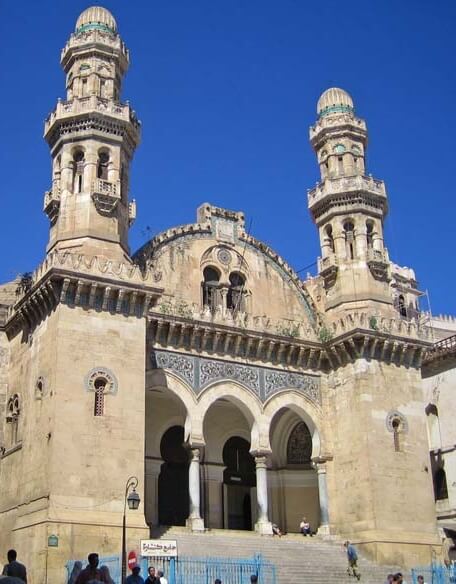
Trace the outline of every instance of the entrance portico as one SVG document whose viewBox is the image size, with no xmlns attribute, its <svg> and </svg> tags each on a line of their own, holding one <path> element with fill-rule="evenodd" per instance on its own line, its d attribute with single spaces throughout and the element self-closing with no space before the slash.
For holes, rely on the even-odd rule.
<svg viewBox="0 0 456 584">
<path fill-rule="evenodd" d="M 246 387 L 229 379 L 218 380 L 195 397 L 183 380 L 162 368 L 150 374 L 148 384 L 146 438 L 146 507 L 148 524 L 157 526 L 172 520 L 172 524 L 185 525 L 193 531 L 209 528 L 242 529 L 255 531 L 261 534 L 272 534 L 272 521 L 288 532 L 297 532 L 303 515 L 307 516 L 314 530 L 323 524 L 328 531 L 328 509 L 324 471 L 324 459 L 320 458 L 321 438 L 314 420 L 319 415 L 318 408 L 293 388 L 285 389 L 274 396 L 265 404 Z M 171 463 L 163 458 L 166 448 L 162 445 L 172 428 L 157 421 L 166 419 L 169 424 L 179 425 L 182 442 L 179 451 L 186 454 L 177 471 L 177 461 L 172 462 L 174 471 L 186 474 L 180 481 L 180 490 L 162 490 L 163 474 Z M 175 507 L 187 516 L 174 519 L 163 514 L 164 502 L 170 491 L 186 501 L 175 501 Z"/>
</svg>

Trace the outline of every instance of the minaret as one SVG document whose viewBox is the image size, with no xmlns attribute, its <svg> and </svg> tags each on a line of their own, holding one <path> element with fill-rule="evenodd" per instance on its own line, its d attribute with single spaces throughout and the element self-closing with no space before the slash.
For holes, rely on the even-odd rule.
<svg viewBox="0 0 456 584">
<path fill-rule="evenodd" d="M 130 162 L 140 138 L 140 124 L 129 104 L 120 102 L 121 85 L 129 64 L 129 53 L 118 33 L 116 22 L 110 12 L 100 7 L 90 7 L 78 17 L 75 30 L 61 53 L 61 63 L 66 75 L 66 101 L 59 100 L 56 108 L 45 122 L 45 137 L 50 147 L 52 159 L 52 188 L 45 194 L 44 209 L 51 222 L 48 250 L 66 250 L 115 259 L 125 259 L 128 254 L 128 229 L 135 216 L 135 201 L 128 202 Z"/>
<path fill-rule="evenodd" d="M 366 174 L 367 129 L 365 121 L 356 116 L 352 99 L 346 91 L 338 88 L 330 88 L 322 94 L 317 104 L 318 120 L 310 130 L 310 140 L 318 160 L 322 180 L 308 194 L 309 209 L 319 230 L 321 249 L 321 258 L 319 262 L 319 272 L 324 280 L 326 291 L 326 306 L 328 310 L 338 307 L 344 310 L 369 307 L 381 311 L 388 308 L 392 301 L 388 283 L 390 279 L 388 256 L 383 237 L 383 223 L 387 213 L 387 198 L 384 183 Z"/>
</svg>

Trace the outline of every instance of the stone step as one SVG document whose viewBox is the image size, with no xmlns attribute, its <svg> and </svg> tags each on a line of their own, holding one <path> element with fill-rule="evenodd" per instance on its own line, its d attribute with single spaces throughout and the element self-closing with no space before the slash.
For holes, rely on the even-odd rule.
<svg viewBox="0 0 456 584">
<path fill-rule="evenodd" d="M 351 579 L 347 574 L 346 554 L 341 541 L 334 538 L 327 539 L 321 536 L 305 537 L 299 534 L 288 534 L 282 537 L 260 536 L 253 532 L 229 530 L 219 530 L 211 529 L 201 533 L 191 533 L 185 528 L 171 527 L 152 535 L 164 539 L 177 539 L 179 555 L 198 557 L 213 557 L 248 558 L 259 553 L 268 561 L 276 565 L 277 575 L 277 584 L 301 584 L 321 584 L 346 582 L 350 583 Z M 379 566 L 360 555 L 358 564 L 362 577 L 362 582 L 369 584 L 383 583 L 386 579 L 387 574 L 402 571 L 406 581 L 409 574 L 397 567 Z"/>
</svg>

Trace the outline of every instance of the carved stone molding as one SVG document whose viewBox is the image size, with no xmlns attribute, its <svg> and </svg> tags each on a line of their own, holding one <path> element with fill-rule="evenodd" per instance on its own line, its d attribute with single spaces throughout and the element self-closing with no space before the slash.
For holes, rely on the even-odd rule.
<svg viewBox="0 0 456 584">
<path fill-rule="evenodd" d="M 408 422 L 406 417 L 402 413 L 397 410 L 393 410 L 388 413 L 385 421 L 387 429 L 391 432 L 394 432 L 395 428 L 394 422 L 397 422 L 399 428 L 402 433 L 408 433 Z"/>
<path fill-rule="evenodd" d="M 85 387 L 87 391 L 96 392 L 99 388 L 96 381 L 100 381 L 102 386 L 104 384 L 104 394 L 109 394 L 116 395 L 118 388 L 118 382 L 116 377 L 112 371 L 105 367 L 96 367 L 89 371 L 85 379 Z"/>
<path fill-rule="evenodd" d="M 242 364 L 234 362 L 206 358 L 168 351 L 154 350 L 151 355 L 151 360 L 153 368 L 161 368 L 170 370 L 188 384 L 198 396 L 209 385 L 221 381 L 233 381 L 245 387 L 259 397 L 262 402 L 266 401 L 269 397 L 282 390 L 295 390 L 304 395 L 313 402 L 319 405 L 321 401 L 320 380 L 319 376 L 297 373 L 288 371 Z"/>
</svg>

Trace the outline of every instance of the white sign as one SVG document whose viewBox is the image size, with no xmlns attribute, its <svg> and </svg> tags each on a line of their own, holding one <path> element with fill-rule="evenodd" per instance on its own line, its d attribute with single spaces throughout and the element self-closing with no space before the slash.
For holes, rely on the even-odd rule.
<svg viewBox="0 0 456 584">
<path fill-rule="evenodd" d="M 177 557 L 177 540 L 140 540 L 140 555 L 148 557 Z"/>
</svg>

